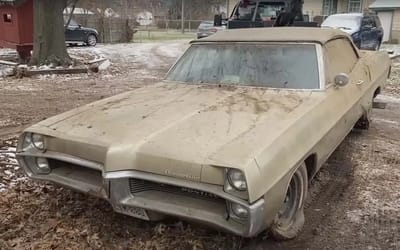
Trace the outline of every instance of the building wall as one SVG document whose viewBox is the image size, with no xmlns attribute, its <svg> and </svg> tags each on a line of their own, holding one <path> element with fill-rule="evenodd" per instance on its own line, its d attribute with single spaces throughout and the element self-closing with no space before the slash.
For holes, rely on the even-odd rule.
<svg viewBox="0 0 400 250">
<path fill-rule="evenodd" d="M 16 8 L 9 6 L 1 6 L 0 9 L 0 45 L 5 47 L 9 47 L 13 48 L 13 46 L 19 42 L 18 18 L 18 14 Z M 11 15 L 11 22 L 6 22 L 3 17 L 7 15 Z"/>
<path fill-rule="evenodd" d="M 304 11 L 306 14 L 308 10 L 309 13 L 317 13 L 314 15 L 322 15 L 322 10 L 323 0 L 304 0 Z M 337 7 L 337 12 L 340 13 L 347 13 L 348 9 L 348 0 L 338 0 Z M 363 0 L 362 3 L 361 9 L 363 10 L 367 10 L 368 8 L 375 0 Z"/>
<path fill-rule="evenodd" d="M 348 0 L 339 0 L 338 3 L 338 9 L 337 7 L 338 13 L 346 13 L 348 9 Z"/>
<path fill-rule="evenodd" d="M 322 0 L 306 0 L 304 1 L 303 12 L 306 14 L 310 15 L 311 20 L 312 20 L 314 16 L 322 15 Z"/>
<path fill-rule="evenodd" d="M 363 0 L 363 4 L 362 9 L 364 10 L 368 10 L 370 5 L 376 1 L 377 0 Z"/>
<path fill-rule="evenodd" d="M 393 43 L 400 43 L 400 9 L 398 9 L 394 11 L 393 17 L 392 30 L 391 39 Z"/>
</svg>

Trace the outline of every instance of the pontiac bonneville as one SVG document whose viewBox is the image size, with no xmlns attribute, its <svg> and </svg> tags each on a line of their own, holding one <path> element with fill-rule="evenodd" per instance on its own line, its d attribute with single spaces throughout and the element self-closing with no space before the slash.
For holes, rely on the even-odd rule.
<svg viewBox="0 0 400 250">
<path fill-rule="evenodd" d="M 336 148 L 354 127 L 368 128 L 374 96 L 379 94 L 389 75 L 391 64 L 388 55 L 382 52 L 357 50 L 347 33 L 333 29 L 301 28 L 262 28 L 257 29 L 223 31 L 205 39 L 193 41 L 188 49 L 171 69 L 163 81 L 87 105 L 41 122 L 29 128 L 21 135 L 18 147 L 18 160 L 28 175 L 35 179 L 51 181 L 76 190 L 106 199 L 117 212 L 145 220 L 159 220 L 169 216 L 200 222 L 245 237 L 253 237 L 267 229 L 277 240 L 294 239 L 304 224 L 304 205 L 307 195 L 309 182 Z"/>
</svg>

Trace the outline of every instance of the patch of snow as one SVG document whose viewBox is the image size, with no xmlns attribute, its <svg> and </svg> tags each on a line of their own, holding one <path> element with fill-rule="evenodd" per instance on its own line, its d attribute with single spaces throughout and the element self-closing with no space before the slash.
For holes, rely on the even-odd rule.
<svg viewBox="0 0 400 250">
<path fill-rule="evenodd" d="M 7 186 L 5 184 L 1 183 L 0 184 L 0 193 L 3 192 L 7 191 Z"/>
<path fill-rule="evenodd" d="M 393 97 L 391 96 L 384 95 L 380 95 L 375 99 L 378 101 L 387 102 L 396 103 L 400 103 L 400 98 Z"/>
<path fill-rule="evenodd" d="M 73 14 L 78 15 L 93 15 L 95 14 L 91 11 L 83 8 L 75 8 Z M 65 15 L 69 15 L 71 13 L 72 9 L 72 8 L 69 7 L 65 9 L 64 10 L 63 14 Z"/>
<path fill-rule="evenodd" d="M 14 68 L 12 67 L 0 65 L 0 78 L 9 77 L 7 76 L 12 76 L 14 73 Z"/>
<path fill-rule="evenodd" d="M 383 44 L 380 50 L 383 51 L 392 51 L 395 53 L 392 55 L 400 55 L 400 45 L 394 44 Z"/>
<path fill-rule="evenodd" d="M 400 123 L 396 121 L 388 120 L 386 119 L 374 118 L 374 122 L 381 122 L 395 125 L 399 125 Z"/>
<path fill-rule="evenodd" d="M 109 61 L 108 59 L 106 60 L 99 65 L 99 71 L 104 71 L 108 69 L 111 65 L 110 59 Z"/>
</svg>

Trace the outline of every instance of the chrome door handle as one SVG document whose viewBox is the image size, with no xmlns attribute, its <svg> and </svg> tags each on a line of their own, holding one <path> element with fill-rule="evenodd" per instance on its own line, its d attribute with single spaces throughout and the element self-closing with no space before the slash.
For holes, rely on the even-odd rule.
<svg viewBox="0 0 400 250">
<path fill-rule="evenodd" d="M 364 84 L 364 81 L 363 80 L 359 80 L 356 84 L 356 85 L 360 85 Z"/>
</svg>

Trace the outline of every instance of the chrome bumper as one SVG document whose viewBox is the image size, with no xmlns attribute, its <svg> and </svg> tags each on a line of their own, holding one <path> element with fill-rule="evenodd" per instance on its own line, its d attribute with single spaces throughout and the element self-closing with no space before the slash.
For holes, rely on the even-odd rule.
<svg viewBox="0 0 400 250">
<path fill-rule="evenodd" d="M 223 187 L 214 185 L 194 182 L 137 171 L 126 171 L 107 173 L 100 171 L 99 164 L 87 161 L 70 156 L 52 152 L 33 154 L 21 153 L 17 154 L 18 161 L 30 178 L 51 181 L 72 189 L 102 198 L 108 200 L 115 211 L 121 213 L 140 218 L 131 212 L 135 208 L 143 209 L 152 213 L 174 216 L 188 220 L 195 221 L 213 226 L 244 237 L 254 237 L 266 228 L 266 215 L 264 199 L 259 200 L 253 204 L 249 204 L 245 201 L 228 194 L 223 191 Z M 154 191 L 150 190 L 136 194 L 132 194 L 129 182 L 130 178 L 138 179 L 163 184 L 175 186 L 212 194 L 224 201 L 216 203 L 211 201 L 160 191 Z M 80 168 L 55 168 L 49 175 L 43 175 L 35 174 L 29 167 L 25 161 L 25 157 L 44 157 L 72 164 L 78 165 Z M 237 203 L 246 207 L 249 212 L 248 219 L 242 220 L 230 216 L 228 209 L 228 203 Z"/>
<path fill-rule="evenodd" d="M 134 207 L 141 208 L 158 213 L 177 217 L 191 221 L 195 221 L 222 229 L 229 232 L 245 237 L 252 237 L 257 235 L 265 229 L 266 225 L 264 205 L 264 199 L 259 200 L 253 204 L 249 204 L 242 200 L 225 193 L 222 188 L 214 185 L 190 182 L 174 178 L 136 171 L 124 171 L 105 174 L 105 178 L 110 182 L 110 202 L 116 212 L 130 215 L 125 208 Z M 166 192 L 152 191 L 143 192 L 136 195 L 132 194 L 129 183 L 130 178 L 150 181 L 170 185 L 174 185 L 184 188 L 193 189 L 213 194 L 226 201 L 222 204 Z M 228 201 L 238 203 L 246 207 L 249 212 L 249 216 L 245 221 L 236 219 L 229 216 L 227 205 Z"/>
</svg>

